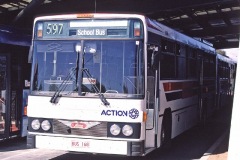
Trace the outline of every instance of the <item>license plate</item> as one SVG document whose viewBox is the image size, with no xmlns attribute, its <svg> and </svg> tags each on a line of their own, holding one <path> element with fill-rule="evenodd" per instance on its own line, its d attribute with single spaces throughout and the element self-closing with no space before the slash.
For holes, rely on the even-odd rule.
<svg viewBox="0 0 240 160">
<path fill-rule="evenodd" d="M 90 141 L 84 141 L 72 140 L 71 143 L 71 147 L 74 148 L 90 148 Z"/>
</svg>

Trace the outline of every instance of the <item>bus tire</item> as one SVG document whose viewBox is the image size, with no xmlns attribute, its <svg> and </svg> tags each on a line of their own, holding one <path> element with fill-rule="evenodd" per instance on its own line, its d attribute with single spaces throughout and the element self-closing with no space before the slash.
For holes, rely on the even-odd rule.
<svg viewBox="0 0 240 160">
<path fill-rule="evenodd" d="M 169 149 L 171 146 L 171 137 L 172 127 L 172 123 L 171 110 L 169 109 L 167 109 L 164 113 L 162 124 L 161 133 L 161 148 L 164 149 Z"/>
</svg>

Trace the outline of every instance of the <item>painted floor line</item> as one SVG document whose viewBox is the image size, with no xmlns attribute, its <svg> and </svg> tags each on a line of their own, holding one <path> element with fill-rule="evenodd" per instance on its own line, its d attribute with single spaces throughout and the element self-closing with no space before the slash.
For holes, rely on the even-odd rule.
<svg viewBox="0 0 240 160">
<path fill-rule="evenodd" d="M 207 160 L 212 154 L 215 150 L 221 143 L 227 135 L 228 134 L 228 130 L 226 130 L 217 140 L 216 142 L 215 140 L 215 142 L 204 154 L 201 158 L 200 160 Z"/>
</svg>

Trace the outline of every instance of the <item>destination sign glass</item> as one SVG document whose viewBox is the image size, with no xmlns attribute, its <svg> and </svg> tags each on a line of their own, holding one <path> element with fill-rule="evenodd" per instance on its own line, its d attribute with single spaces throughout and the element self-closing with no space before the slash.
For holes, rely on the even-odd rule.
<svg viewBox="0 0 240 160">
<path fill-rule="evenodd" d="M 103 20 L 95 19 L 93 20 L 72 20 L 42 21 L 36 23 L 35 37 L 40 38 L 51 39 L 68 38 L 72 39 L 83 38 L 134 38 L 133 35 L 134 31 L 133 27 L 133 23 L 137 21 L 140 22 L 140 21 L 135 19 L 133 20 Z"/>
</svg>

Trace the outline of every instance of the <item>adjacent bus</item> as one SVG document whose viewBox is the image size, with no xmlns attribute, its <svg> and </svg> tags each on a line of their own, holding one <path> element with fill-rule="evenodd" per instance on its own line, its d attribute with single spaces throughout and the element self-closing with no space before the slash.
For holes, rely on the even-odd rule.
<svg viewBox="0 0 240 160">
<path fill-rule="evenodd" d="M 113 154 L 131 156 L 143 156 L 157 148 L 170 146 L 171 139 L 199 123 L 204 124 L 208 116 L 218 109 L 218 101 L 217 54 L 214 48 L 210 45 L 189 37 L 142 15 L 128 14 L 72 14 L 66 15 L 46 16 L 35 18 L 32 43 L 29 56 L 32 63 L 30 94 L 28 98 L 28 116 L 29 120 L 27 144 L 29 148 L 44 148 L 87 153 Z"/>
<path fill-rule="evenodd" d="M 233 60 L 228 58 L 228 57 L 218 54 L 217 57 L 217 68 L 218 72 L 217 79 L 218 89 L 217 93 L 218 99 L 217 97 L 218 103 L 217 101 L 219 109 L 220 108 L 230 104 L 232 102 L 231 98 L 233 98 L 235 85 L 236 67 L 237 67 L 236 62 Z"/>
<path fill-rule="evenodd" d="M 31 42 L 31 34 L 30 34 L 24 30 L 17 29 L 9 26 L 0 25 L 0 88 L 0 141 L 16 137 L 27 137 L 27 130 L 28 122 L 26 110 L 27 102 L 27 98 L 29 91 L 30 85 L 30 78 L 31 64 L 28 63 L 28 57 L 29 49 Z"/>
</svg>

